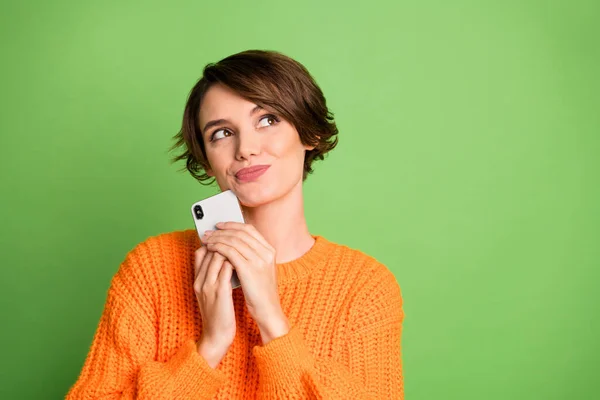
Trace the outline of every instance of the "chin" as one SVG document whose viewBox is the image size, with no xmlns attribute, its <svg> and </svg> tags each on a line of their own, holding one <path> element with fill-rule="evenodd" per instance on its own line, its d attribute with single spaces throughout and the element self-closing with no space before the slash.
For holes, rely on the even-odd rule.
<svg viewBox="0 0 600 400">
<path fill-rule="evenodd" d="M 280 193 L 272 188 L 265 187 L 262 185 L 253 185 L 253 187 L 245 183 L 244 185 L 232 190 L 236 195 L 241 205 L 248 207 L 258 207 L 273 202 L 286 193 Z"/>
<path fill-rule="evenodd" d="M 284 182 L 280 179 L 270 179 L 262 182 L 246 183 L 241 184 L 232 182 L 230 188 L 237 197 L 241 205 L 252 208 L 262 206 L 275 201 L 291 193 L 296 185 L 292 182 Z"/>
</svg>

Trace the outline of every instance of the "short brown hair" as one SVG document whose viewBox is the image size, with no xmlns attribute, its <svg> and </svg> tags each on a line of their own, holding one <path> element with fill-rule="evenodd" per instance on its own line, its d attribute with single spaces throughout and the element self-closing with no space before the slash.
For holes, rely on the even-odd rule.
<svg viewBox="0 0 600 400">
<path fill-rule="evenodd" d="M 182 129 L 173 137 L 176 141 L 171 150 L 183 147 L 182 153 L 173 158 L 172 162 L 186 160 L 185 169 L 202 184 L 209 184 L 213 182 L 205 171 L 208 166 L 199 120 L 199 109 L 205 94 L 212 85 L 219 83 L 229 87 L 242 97 L 260 106 L 272 109 L 296 128 L 303 144 L 316 147 L 305 154 L 303 180 L 312 172 L 312 164 L 315 159 L 323 160 L 325 154 L 336 147 L 338 130 L 333 118 L 333 113 L 327 108 L 325 98 L 321 90 L 305 67 L 295 60 L 276 51 L 248 50 L 227 57 L 216 63 L 211 63 L 205 66 L 202 77 L 191 90 L 184 111 Z"/>
</svg>

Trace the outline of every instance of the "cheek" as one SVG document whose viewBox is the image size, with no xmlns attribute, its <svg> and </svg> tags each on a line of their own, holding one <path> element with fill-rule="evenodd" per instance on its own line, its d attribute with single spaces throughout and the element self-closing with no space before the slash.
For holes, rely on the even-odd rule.
<svg viewBox="0 0 600 400">
<path fill-rule="evenodd" d="M 300 143 L 292 142 L 291 141 L 283 145 L 280 143 L 273 149 L 279 160 L 281 162 L 279 172 L 281 175 L 280 179 L 286 180 L 288 177 L 295 180 L 298 175 L 303 173 L 304 165 L 304 154 L 305 156 L 304 148 Z"/>
<path fill-rule="evenodd" d="M 222 152 L 222 150 L 214 148 L 205 148 L 206 156 L 209 166 L 214 173 L 218 174 L 222 167 L 223 162 L 224 158 Z"/>
<path fill-rule="evenodd" d="M 301 143 L 297 132 L 294 130 L 292 131 L 286 132 L 285 139 L 283 140 L 275 140 L 271 141 L 270 146 L 272 152 L 277 155 L 281 157 L 297 158 L 300 153 L 303 157 L 304 152 L 304 148 Z"/>
</svg>

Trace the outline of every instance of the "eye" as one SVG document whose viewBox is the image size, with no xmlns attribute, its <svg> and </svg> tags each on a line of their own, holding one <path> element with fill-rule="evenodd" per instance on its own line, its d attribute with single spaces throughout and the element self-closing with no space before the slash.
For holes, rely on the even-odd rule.
<svg viewBox="0 0 600 400">
<path fill-rule="evenodd" d="M 276 116 L 270 114 L 263 116 L 259 121 L 259 125 L 260 127 L 264 127 L 274 125 L 278 122 L 279 122 L 279 120 Z"/>
<path fill-rule="evenodd" d="M 213 141 L 218 140 L 231 135 L 231 132 L 228 131 L 224 129 L 217 129 L 211 136 L 210 141 Z"/>
</svg>

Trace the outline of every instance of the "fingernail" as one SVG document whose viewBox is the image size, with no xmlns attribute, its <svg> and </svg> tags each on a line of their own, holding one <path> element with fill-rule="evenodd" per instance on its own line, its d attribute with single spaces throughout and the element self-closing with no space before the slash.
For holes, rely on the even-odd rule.
<svg viewBox="0 0 600 400">
<path fill-rule="evenodd" d="M 209 236 L 215 231 L 211 230 L 207 230 L 204 232 L 204 236 Z"/>
<path fill-rule="evenodd" d="M 224 223 L 222 222 L 220 222 L 216 224 L 216 227 L 220 228 L 223 227 Z"/>
</svg>

